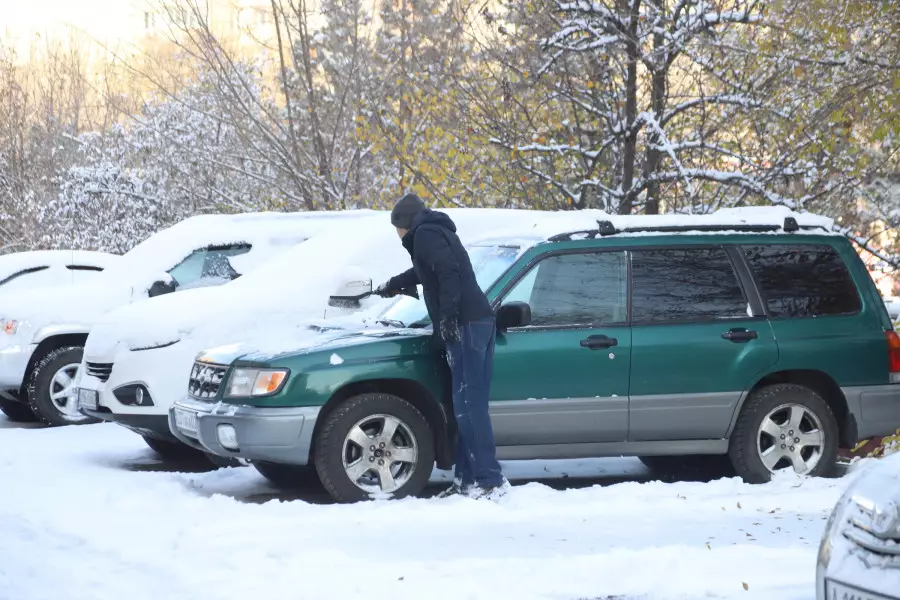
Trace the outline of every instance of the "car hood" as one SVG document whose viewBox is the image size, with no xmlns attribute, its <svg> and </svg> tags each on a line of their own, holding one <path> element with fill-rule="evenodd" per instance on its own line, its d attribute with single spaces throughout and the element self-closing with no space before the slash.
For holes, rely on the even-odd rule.
<svg viewBox="0 0 900 600">
<path fill-rule="evenodd" d="M 360 324 L 359 320 L 349 317 L 345 319 L 309 322 L 292 329 L 271 330 L 268 334 L 258 335 L 251 339 L 239 342 L 206 349 L 198 355 L 198 360 L 226 365 L 236 361 L 258 363 L 271 363 L 287 356 L 292 356 L 327 353 L 333 354 L 330 360 L 334 364 L 341 364 L 340 351 L 353 346 L 376 343 L 403 337 L 427 337 L 431 335 L 431 329 L 390 327 L 372 323 Z"/>
</svg>

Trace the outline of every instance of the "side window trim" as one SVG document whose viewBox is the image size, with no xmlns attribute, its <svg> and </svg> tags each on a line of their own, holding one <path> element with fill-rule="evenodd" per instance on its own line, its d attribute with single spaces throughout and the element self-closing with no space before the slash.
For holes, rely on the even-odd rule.
<svg viewBox="0 0 900 600">
<path fill-rule="evenodd" d="M 32 267 L 21 270 L 10 275 L 0 281 L 0 286 L 4 285 L 22 276 L 44 271 L 50 269 L 49 265 L 46 266 Z"/>
<path fill-rule="evenodd" d="M 631 274 L 630 261 L 630 252 L 624 248 L 582 247 L 584 248 L 571 248 L 543 253 L 531 259 L 497 294 L 491 304 L 495 311 L 500 306 L 508 293 L 535 268 L 543 261 L 557 256 L 575 254 L 593 254 L 617 252 L 625 255 L 626 275 L 626 312 L 625 319 L 622 323 L 606 324 L 600 325 L 594 324 L 531 325 L 524 327 L 509 328 L 509 332 L 526 332 L 556 330 L 568 330 L 629 327 L 631 319 L 630 306 L 630 278 Z"/>
<path fill-rule="evenodd" d="M 750 268 L 742 249 L 743 245 L 733 244 L 724 245 L 724 247 L 729 256 L 736 271 L 738 279 L 751 306 L 754 318 L 768 318 L 769 312 L 759 284 Z"/>
<path fill-rule="evenodd" d="M 105 267 L 96 266 L 92 265 L 78 264 L 70 264 L 65 267 L 71 271 L 84 271 L 103 272 Z"/>
<path fill-rule="evenodd" d="M 770 244 L 756 243 L 746 243 L 735 246 L 737 252 L 746 266 L 750 276 L 760 297 L 766 318 L 773 321 L 810 319 L 843 318 L 861 315 L 865 308 L 863 296 L 855 278 L 844 258 L 837 248 L 826 243 L 817 242 L 802 244 L 804 243 L 778 241 Z M 745 247 L 754 245 L 783 246 L 798 245 L 813 248 L 824 248 L 836 254 L 850 277 L 850 282 L 859 302 L 859 309 L 849 312 L 802 316 L 773 316 L 769 308 L 768 299 L 750 265 L 745 255 Z"/>
<path fill-rule="evenodd" d="M 720 323 L 725 324 L 736 321 L 766 320 L 765 314 L 758 314 L 761 310 L 760 299 L 756 298 L 757 305 L 754 305 L 754 297 L 757 293 L 755 285 L 748 288 L 742 278 L 739 266 L 741 263 L 736 260 L 732 252 L 733 244 L 710 243 L 708 244 L 671 244 L 637 247 L 630 247 L 628 253 L 629 278 L 628 283 L 628 313 L 630 326 L 652 327 L 661 326 L 696 324 L 709 324 Z M 634 252 L 649 250 L 698 250 L 718 248 L 724 251 L 732 267 L 734 277 L 752 310 L 753 316 L 747 315 L 739 319 L 707 318 L 696 318 L 657 322 L 635 321 L 632 317 L 632 299 L 633 295 L 632 262 Z"/>
</svg>

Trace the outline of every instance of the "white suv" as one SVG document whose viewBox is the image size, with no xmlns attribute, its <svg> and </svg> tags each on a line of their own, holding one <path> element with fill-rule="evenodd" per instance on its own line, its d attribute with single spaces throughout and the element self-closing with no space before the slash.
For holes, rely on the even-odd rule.
<svg viewBox="0 0 900 600">
<path fill-rule="evenodd" d="M 315 318 L 328 317 L 321 325 L 340 327 L 341 310 L 328 309 L 328 296 L 347 280 L 372 280 L 375 285 L 410 267 L 410 260 L 386 215 L 332 229 L 277 257 L 242 279 L 216 289 L 192 291 L 118 309 L 97 323 L 87 341 L 79 382 L 80 410 L 89 416 L 117 423 L 141 435 L 149 446 L 166 458 L 194 451 L 169 433 L 168 408 L 183 397 L 196 355 L 205 348 L 263 337 L 266 344 L 294 347 Z M 475 240 L 498 228 L 512 227 L 526 233 L 551 212 L 499 209 L 447 209 L 448 213 L 458 226 L 463 242 Z M 373 298 L 342 314 L 367 311 L 377 313 L 380 306 L 391 302 Z"/>
<path fill-rule="evenodd" d="M 43 290 L 33 290 L 4 296 L 0 309 L 0 409 L 12 420 L 38 420 L 50 426 L 84 422 L 88 419 L 76 409 L 74 381 L 82 356 L 84 344 L 95 321 L 114 308 L 175 291 L 222 284 L 240 276 L 275 254 L 304 241 L 313 234 L 341 219 L 360 216 L 360 211 L 323 213 L 252 213 L 232 215 L 206 215 L 190 218 L 155 234 L 132 249 L 92 281 L 69 287 L 65 294 L 49 295 Z"/>
</svg>

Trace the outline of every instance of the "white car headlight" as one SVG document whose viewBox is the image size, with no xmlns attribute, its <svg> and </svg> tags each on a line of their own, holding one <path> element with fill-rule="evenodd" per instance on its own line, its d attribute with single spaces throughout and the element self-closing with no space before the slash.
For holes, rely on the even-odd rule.
<svg viewBox="0 0 900 600">
<path fill-rule="evenodd" d="M 277 393 L 283 387 L 290 373 L 285 369 L 266 369 L 236 368 L 231 374 L 226 392 L 226 397 L 248 397 L 267 396 Z"/>
</svg>

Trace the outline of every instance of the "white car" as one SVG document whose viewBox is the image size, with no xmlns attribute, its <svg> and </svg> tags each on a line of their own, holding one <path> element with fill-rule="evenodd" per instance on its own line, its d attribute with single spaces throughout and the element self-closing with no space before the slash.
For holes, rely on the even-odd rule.
<svg viewBox="0 0 900 600">
<path fill-rule="evenodd" d="M 103 252 L 76 250 L 39 250 L 0 255 L 0 307 L 3 306 L 2 296 L 40 288 L 76 285 L 92 281 L 122 258 L 118 255 Z"/>
<path fill-rule="evenodd" d="M 900 452 L 886 457 L 865 469 L 849 486 L 833 510 L 820 545 L 817 563 L 816 584 L 816 600 L 900 600 Z"/>
<path fill-rule="evenodd" d="M 109 313 L 92 331 L 87 342 L 79 382 L 82 412 L 92 417 L 118 423 L 143 436 L 149 446 L 164 456 L 174 456 L 191 451 L 169 432 L 168 409 L 184 395 L 196 354 L 205 348 L 235 342 L 277 330 L 272 336 L 287 341 L 299 336 L 306 320 L 334 316 L 328 306 L 328 297 L 347 280 L 371 280 L 376 285 L 411 266 L 410 259 L 386 217 L 379 217 L 333 229 L 282 255 L 242 279 L 213 290 L 201 290 L 153 300 Z M 506 209 L 449 209 L 445 211 L 458 224 L 463 242 L 475 240 L 498 228 L 511 228 L 526 235 L 536 222 L 564 214 Z M 391 302 L 372 297 L 355 310 L 375 311 Z"/>
<path fill-rule="evenodd" d="M 190 218 L 156 233 L 132 249 L 93 280 L 68 288 L 65 294 L 49 295 L 40 289 L 4 296 L 0 309 L 0 409 L 12 420 L 39 420 L 48 425 L 62 425 L 86 421 L 86 417 L 77 411 L 73 382 L 82 358 L 83 346 L 95 321 L 110 310 L 155 296 L 199 287 L 220 285 L 248 272 L 269 258 L 341 220 L 366 216 L 364 211 L 319 213 L 253 213 L 230 215 L 206 215 Z"/>
</svg>

